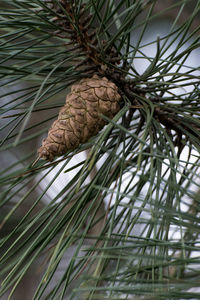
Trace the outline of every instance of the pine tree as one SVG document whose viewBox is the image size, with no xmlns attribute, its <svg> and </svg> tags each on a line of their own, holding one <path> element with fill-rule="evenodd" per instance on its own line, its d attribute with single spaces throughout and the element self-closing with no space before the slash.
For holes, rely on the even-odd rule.
<svg viewBox="0 0 200 300">
<path fill-rule="evenodd" d="M 0 22 L 1 26 L 0 62 L 1 78 L 1 142 L 2 166 L 0 183 L 2 188 L 0 205 L 2 211 L 0 219 L 0 296 L 16 300 L 16 291 L 28 274 L 38 274 L 38 281 L 29 299 L 199 299 L 199 227 L 199 206 L 200 96 L 199 65 L 189 66 L 189 58 L 200 49 L 200 0 L 167 1 L 164 7 L 162 0 L 32 0 L 1 0 Z M 161 25 L 166 14 L 172 16 L 173 20 L 169 31 L 162 37 L 150 37 L 151 43 L 144 44 L 144 37 L 152 23 L 159 19 Z M 49 190 L 62 175 L 70 176 L 54 197 L 49 198 Z M 145 53 L 145 47 L 150 45 L 155 48 L 154 56 Z M 142 72 L 138 70 L 137 64 L 139 60 L 148 67 Z M 52 179 L 46 184 L 49 174 Z"/>
</svg>

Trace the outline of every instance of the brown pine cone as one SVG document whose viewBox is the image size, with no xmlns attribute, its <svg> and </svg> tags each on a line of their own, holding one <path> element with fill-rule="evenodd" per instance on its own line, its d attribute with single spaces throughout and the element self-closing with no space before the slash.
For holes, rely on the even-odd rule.
<svg viewBox="0 0 200 300">
<path fill-rule="evenodd" d="M 95 135 L 103 128 L 106 123 L 101 117 L 100 114 L 104 115 L 111 119 L 120 109 L 119 105 L 120 97 L 117 86 L 106 78 L 105 77 L 101 78 L 95 75 L 91 78 L 83 79 L 78 83 L 72 86 L 71 93 L 66 96 L 66 104 L 61 109 L 59 113 L 58 118 L 52 125 L 48 133 L 48 137 L 42 142 L 42 146 L 38 149 L 39 157 L 51 161 L 57 156 L 61 156 L 68 150 L 74 149 L 81 143 L 85 143 L 91 137 Z"/>
</svg>

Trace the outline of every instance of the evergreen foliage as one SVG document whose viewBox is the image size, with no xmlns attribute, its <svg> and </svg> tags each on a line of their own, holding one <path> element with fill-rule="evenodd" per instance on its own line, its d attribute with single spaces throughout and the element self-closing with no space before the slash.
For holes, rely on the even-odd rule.
<svg viewBox="0 0 200 300">
<path fill-rule="evenodd" d="M 161 0 L 84 0 L 1 0 L 0 23 L 1 39 L 0 48 L 1 150 L 2 158 L 0 207 L 2 211 L 0 218 L 0 297 L 7 293 L 9 299 L 14 299 L 19 284 L 30 270 L 39 274 L 38 284 L 31 299 L 200 299 L 199 281 L 200 277 L 199 215 L 200 127 L 200 65 L 193 67 L 188 64 L 190 58 L 196 50 L 200 51 L 200 27 L 196 22 L 200 17 L 200 0 L 183 0 L 171 2 L 162 10 L 157 9 Z M 111 119 L 103 115 L 108 125 L 94 137 L 52 162 L 41 160 L 35 161 L 42 137 L 46 136 L 51 123 L 57 116 L 59 108 L 63 106 L 71 85 L 95 74 L 114 82 L 118 88 L 121 96 L 120 111 Z M 177 13 L 166 36 L 153 38 L 149 44 L 144 44 L 144 37 L 151 23 L 164 16 L 172 10 Z M 69 178 L 56 195 L 49 200 L 49 192 L 61 174 L 69 174 Z M 139 59 L 148 65 L 142 73 L 135 66 Z M 149 45 L 156 48 L 154 55 L 147 55 L 144 50 Z M 182 18 L 189 6 L 190 12 L 187 18 Z M 84 159 L 81 155 L 85 150 L 88 155 Z M 53 174 L 46 185 L 48 174 Z M 60 266 L 62 270 L 61 276 L 57 275 Z M 71 258 L 66 261 L 66 255 Z"/>
</svg>

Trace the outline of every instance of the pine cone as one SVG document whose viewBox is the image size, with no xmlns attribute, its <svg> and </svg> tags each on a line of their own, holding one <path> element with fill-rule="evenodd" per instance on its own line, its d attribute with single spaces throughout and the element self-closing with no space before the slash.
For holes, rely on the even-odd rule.
<svg viewBox="0 0 200 300">
<path fill-rule="evenodd" d="M 120 108 L 119 106 L 120 96 L 116 85 L 105 77 L 101 78 L 95 75 L 92 78 L 82 79 L 79 83 L 72 86 L 71 93 L 66 96 L 66 103 L 59 112 L 58 119 L 54 122 L 49 130 L 47 139 L 43 140 L 42 145 L 38 151 L 40 159 L 41 158 L 51 161 L 57 156 L 61 156 L 68 150 L 74 149 L 81 143 L 85 143 L 91 137 L 95 135 L 103 128 L 106 123 L 99 114 L 102 114 L 111 119 L 113 118 Z"/>
</svg>

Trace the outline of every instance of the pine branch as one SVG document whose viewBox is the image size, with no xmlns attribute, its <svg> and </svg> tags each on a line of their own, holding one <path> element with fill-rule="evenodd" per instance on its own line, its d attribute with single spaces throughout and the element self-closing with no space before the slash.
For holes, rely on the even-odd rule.
<svg viewBox="0 0 200 300">
<path fill-rule="evenodd" d="M 190 290 L 199 286 L 199 235 L 198 196 L 193 203 L 195 189 L 200 189 L 199 178 L 199 140 L 200 130 L 198 65 L 191 66 L 189 59 L 199 48 L 199 27 L 196 22 L 199 15 L 200 1 L 179 0 L 175 3 L 170 1 L 162 11 L 157 11 L 161 1 L 103 1 L 37 0 L 3 1 L 0 16 L 1 31 L 0 60 L 2 131 L 1 147 L 2 165 L 0 184 L 2 189 L 0 206 L 3 210 L 0 221 L 0 272 L 1 280 L 0 297 L 8 292 L 10 298 L 16 296 L 18 286 L 34 266 L 39 272 L 40 279 L 33 295 L 28 296 L 33 299 L 99 299 L 115 299 L 127 297 L 142 298 L 147 297 L 178 299 L 199 297 L 199 291 Z M 58 115 L 59 132 L 69 145 L 75 138 L 75 146 L 54 151 L 50 162 L 39 160 L 32 165 L 42 138 L 46 136 L 51 123 Z M 176 10 L 176 14 L 166 33 L 159 37 L 148 34 L 152 24 L 161 16 Z M 73 131 L 69 122 L 64 131 L 60 123 L 63 111 L 72 115 Z M 55 134 L 50 130 L 48 141 L 55 145 Z M 137 66 L 138 59 L 148 67 L 142 71 Z M 87 125 L 83 136 L 78 133 L 83 123 Z M 189 4 L 191 11 L 183 18 Z M 153 50 L 151 55 L 146 49 L 151 46 Z M 62 274 L 58 272 L 60 265 L 64 268 Z M 114 98 L 109 89 L 116 91 Z M 70 99 L 62 108 L 65 98 Z M 79 118 L 79 127 L 76 122 Z"/>
</svg>

